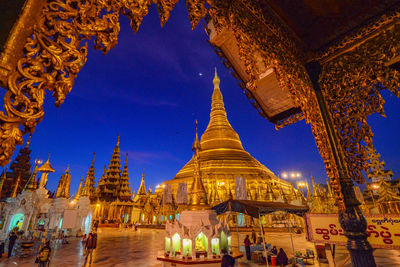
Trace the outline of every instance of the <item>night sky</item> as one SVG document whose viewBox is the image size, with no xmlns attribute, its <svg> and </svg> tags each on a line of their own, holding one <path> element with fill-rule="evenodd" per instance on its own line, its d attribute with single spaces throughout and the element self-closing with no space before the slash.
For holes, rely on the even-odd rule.
<svg viewBox="0 0 400 267">
<path fill-rule="evenodd" d="M 146 188 L 150 185 L 154 189 L 155 185 L 172 178 L 191 157 L 191 146 L 194 138 L 195 120 L 199 121 L 199 134 L 203 133 L 208 123 L 213 86 L 212 81 L 215 66 L 222 82 L 221 88 L 229 121 L 240 137 L 244 148 L 254 157 L 279 176 L 285 171 L 297 171 L 302 173 L 304 181 L 313 175 L 317 181 L 324 182 L 326 178 L 324 166 L 316 147 L 310 126 L 303 121 L 276 131 L 273 124 L 261 117 L 249 102 L 232 76 L 208 43 L 208 38 L 201 24 L 193 32 L 183 3 L 178 3 L 164 28 L 160 27 L 158 15 L 154 5 L 145 18 L 137 35 L 133 34 L 127 19 L 121 16 L 121 29 L 118 45 L 105 56 L 99 51 L 90 48 L 87 63 L 79 74 L 72 91 L 58 110 L 55 106 L 51 94 L 47 93 L 44 120 L 38 125 L 31 142 L 32 160 L 38 157 L 45 159 L 50 152 L 50 161 L 56 172 L 49 175 L 47 189 L 55 190 L 61 175 L 69 164 L 72 177 L 71 192 L 76 193 L 80 178 L 85 175 L 90 165 L 93 152 L 96 152 L 95 170 L 96 184 L 101 175 L 104 165 L 108 165 L 119 133 L 120 133 L 121 163 L 125 161 L 125 153 L 129 153 L 130 188 L 137 191 L 143 170 L 146 174 Z M 394 96 L 385 93 L 387 119 L 375 114 L 369 120 L 375 134 L 375 146 L 397 178 L 400 169 L 399 153 L 400 104 Z"/>
</svg>

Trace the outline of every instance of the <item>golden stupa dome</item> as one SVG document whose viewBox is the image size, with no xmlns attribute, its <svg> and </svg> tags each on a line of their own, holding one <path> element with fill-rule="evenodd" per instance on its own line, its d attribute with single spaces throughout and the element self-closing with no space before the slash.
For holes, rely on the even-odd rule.
<svg viewBox="0 0 400 267">
<path fill-rule="evenodd" d="M 278 178 L 267 168 L 250 155 L 243 147 L 239 136 L 229 123 L 226 112 L 221 91 L 219 87 L 220 80 L 216 72 L 215 73 L 211 107 L 210 120 L 207 127 L 200 140 L 200 154 L 199 158 L 200 166 L 201 178 L 206 190 L 212 186 L 217 182 L 231 188 L 232 193 L 234 194 L 235 177 L 244 177 L 249 185 L 250 182 L 256 185 L 271 182 L 282 184 L 285 188 L 288 183 Z M 193 167 L 193 157 L 176 175 L 172 180 L 164 182 L 167 184 L 171 184 L 173 191 L 176 192 L 179 183 L 187 183 L 189 189 L 193 179 L 194 166 Z"/>
</svg>

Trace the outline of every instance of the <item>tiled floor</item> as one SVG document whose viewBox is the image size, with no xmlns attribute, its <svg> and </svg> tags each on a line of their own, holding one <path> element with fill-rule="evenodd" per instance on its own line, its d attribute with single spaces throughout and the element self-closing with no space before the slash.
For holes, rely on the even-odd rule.
<svg viewBox="0 0 400 267">
<path fill-rule="evenodd" d="M 107 267 L 111 266 L 116 267 L 128 266 L 141 267 L 158 267 L 162 265 L 156 260 L 156 256 L 163 254 L 164 240 L 164 230 L 140 229 L 136 232 L 129 230 L 122 231 L 107 229 L 99 229 L 98 236 L 98 246 L 94 253 L 94 259 L 92 267 Z M 83 262 L 82 249 L 82 243 L 77 239 L 70 239 L 71 244 L 64 245 L 58 244 L 53 244 L 54 247 L 50 266 L 65 267 L 82 266 Z M 375 256 L 378 266 L 392 267 L 400 266 L 400 250 L 375 250 Z M 290 257 L 292 250 L 291 239 L 289 234 L 283 233 L 268 233 L 266 236 L 266 242 L 284 248 Z M 23 259 L 0 259 L 0 267 L 11 266 L 19 266 L 23 267 L 34 266 L 34 257 Z M 305 240 L 304 235 L 293 235 L 294 251 L 305 251 L 306 248 L 314 248 L 313 244 Z M 346 257 L 347 253 L 344 247 L 338 247 L 336 260 L 338 264 Z M 244 260 L 241 260 L 239 266 L 245 267 L 262 266 L 254 263 L 248 263 Z M 237 244 L 237 233 L 232 233 L 234 248 Z M 316 260 L 314 266 L 327 266 L 327 264 L 318 264 Z M 240 240 L 244 239 L 244 234 L 240 233 Z M 350 263 L 343 266 L 350 267 Z"/>
</svg>

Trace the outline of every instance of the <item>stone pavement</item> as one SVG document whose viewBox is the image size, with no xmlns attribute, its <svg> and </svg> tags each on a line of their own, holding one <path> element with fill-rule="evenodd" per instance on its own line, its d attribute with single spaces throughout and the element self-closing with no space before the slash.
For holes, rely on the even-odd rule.
<svg viewBox="0 0 400 267">
<path fill-rule="evenodd" d="M 120 267 L 124 266 L 145 267 L 158 267 L 162 264 L 156 260 L 157 255 L 162 255 L 164 246 L 164 230 L 140 229 L 136 232 L 125 229 L 121 231 L 114 229 L 99 229 L 98 236 L 98 246 L 94 253 L 92 267 Z M 53 248 L 50 266 L 59 267 L 67 267 L 82 266 L 84 259 L 82 253 L 83 247 L 79 239 L 75 238 L 70 238 L 70 244 L 63 245 L 59 243 L 53 242 L 52 247 Z M 400 266 L 400 250 L 380 250 L 375 251 L 375 256 L 379 266 L 391 267 Z M 266 233 L 266 242 L 281 247 L 287 252 L 289 257 L 292 253 L 292 247 L 289 233 Z M 18 266 L 22 267 L 35 266 L 34 261 L 34 256 L 29 258 L 21 259 L 12 258 L 0 260 L 0 267 L 13 266 Z M 313 244 L 305 240 L 304 235 L 293 235 L 294 251 L 305 251 L 306 248 L 314 248 Z M 346 257 L 347 253 L 344 247 L 338 247 L 336 260 L 338 264 Z M 240 267 L 245 267 L 266 266 L 246 262 L 246 260 L 242 260 L 238 263 Z M 237 245 L 237 232 L 232 233 L 232 243 L 234 247 Z M 324 267 L 328 264 L 318 264 L 316 260 L 314 265 L 306 265 L 309 266 L 319 266 Z M 240 232 L 240 239 L 241 243 L 244 238 L 244 234 Z M 343 266 L 350 267 L 350 263 Z"/>
</svg>

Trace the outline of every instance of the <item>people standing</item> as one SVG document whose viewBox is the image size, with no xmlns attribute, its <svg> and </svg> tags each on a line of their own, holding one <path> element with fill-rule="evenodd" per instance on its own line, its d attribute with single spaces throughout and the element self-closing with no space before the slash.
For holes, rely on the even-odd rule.
<svg viewBox="0 0 400 267">
<path fill-rule="evenodd" d="M 10 258 L 11 257 L 13 248 L 18 237 L 13 230 L 10 234 L 9 238 L 8 249 L 8 258 Z"/>
<path fill-rule="evenodd" d="M 50 241 L 48 241 L 44 244 L 46 245 L 40 249 L 38 257 L 38 266 L 40 267 L 44 267 L 48 266 L 50 257 L 51 250 L 50 245 Z"/>
<path fill-rule="evenodd" d="M 244 241 L 246 253 L 247 260 L 251 260 L 251 254 L 250 247 L 251 243 L 249 237 L 249 235 L 246 235 L 246 237 Z"/>
<path fill-rule="evenodd" d="M 97 234 L 95 233 L 90 233 L 86 241 L 85 247 L 86 251 L 85 261 L 83 266 L 86 266 L 87 261 L 88 257 L 90 257 L 89 264 L 90 266 L 92 262 L 92 254 L 94 249 L 96 249 L 97 245 Z"/>
<path fill-rule="evenodd" d="M 254 229 L 252 229 L 252 233 L 251 234 L 254 245 L 255 244 L 257 240 L 256 231 L 255 233 Z"/>
</svg>

